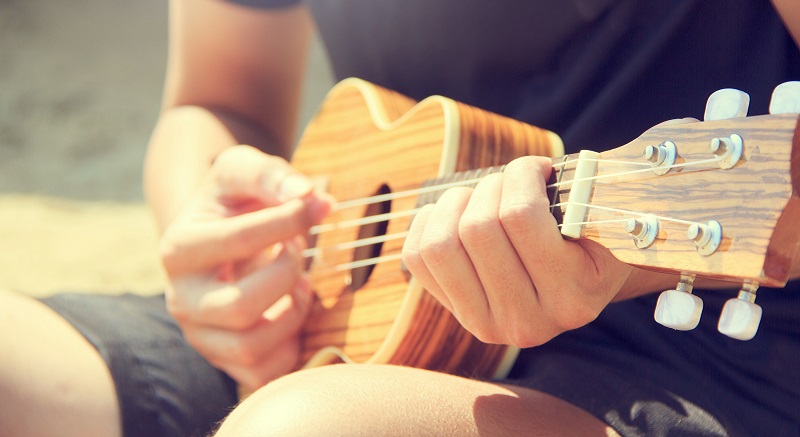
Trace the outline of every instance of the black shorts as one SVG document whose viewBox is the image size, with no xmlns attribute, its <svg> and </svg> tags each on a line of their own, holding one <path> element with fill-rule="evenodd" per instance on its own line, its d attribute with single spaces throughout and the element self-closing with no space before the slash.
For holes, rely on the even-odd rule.
<svg viewBox="0 0 800 437">
<path fill-rule="evenodd" d="M 675 331 L 657 324 L 652 318 L 658 293 L 611 305 L 592 323 L 577 330 L 565 333 L 543 346 L 522 351 L 509 382 L 549 393 L 573 403 L 609 424 L 623 436 L 800 436 L 800 291 L 796 280 L 784 289 L 759 289 L 756 302 L 764 309 L 760 329 L 753 340 L 745 341 L 730 339 L 717 331 L 717 323 L 722 305 L 737 294 L 730 291 L 695 291 L 705 304 L 698 329 L 686 332 Z"/>
<path fill-rule="evenodd" d="M 626 436 L 719 436 L 800 436 L 800 296 L 794 283 L 791 290 L 762 290 L 757 301 L 764 309 L 762 325 L 754 340 L 745 342 L 729 339 L 716 331 L 716 318 L 729 292 L 698 292 L 706 304 L 699 328 L 690 332 L 678 332 L 659 326 L 652 319 L 656 295 L 610 305 L 592 325 L 561 335 L 544 346 L 523 350 L 507 382 L 536 389 L 555 395 L 590 412 Z M 166 312 L 163 297 L 60 295 L 43 301 L 60 313 L 94 344 L 108 363 L 118 391 L 126 436 L 201 436 L 212 430 L 236 402 L 235 383 L 229 378 L 209 365 L 185 343 L 179 329 Z"/>
<path fill-rule="evenodd" d="M 59 294 L 42 300 L 74 326 L 96 347 L 108 365 L 115 384 L 121 412 L 123 435 L 127 437 L 201 437 L 209 434 L 237 403 L 237 388 L 233 380 L 210 365 L 186 343 L 179 328 L 167 312 L 163 295 L 148 297 L 129 294 L 118 296 L 79 294 Z"/>
</svg>

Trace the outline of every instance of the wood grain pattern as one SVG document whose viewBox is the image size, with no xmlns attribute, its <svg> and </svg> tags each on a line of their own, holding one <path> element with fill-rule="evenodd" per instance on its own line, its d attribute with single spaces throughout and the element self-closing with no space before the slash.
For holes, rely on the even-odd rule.
<svg viewBox="0 0 800 437">
<path fill-rule="evenodd" d="M 621 175 L 617 177 L 603 177 L 596 180 L 590 202 L 593 206 L 608 207 L 627 210 L 633 214 L 590 208 L 587 221 L 623 220 L 642 212 L 693 222 L 719 221 L 723 229 L 723 239 L 719 250 L 710 256 L 700 255 L 686 235 L 687 224 L 662 219 L 658 238 L 653 246 L 644 250 L 636 248 L 631 236 L 624 232 L 623 223 L 588 225 L 581 236 L 601 243 L 623 262 L 658 270 L 686 272 L 740 283 L 747 280 L 766 286 L 781 286 L 785 284 L 800 235 L 798 227 L 798 167 L 800 160 L 797 114 L 736 119 L 655 127 L 628 144 L 602 154 L 597 176 Z M 628 174 L 624 172 L 642 169 L 642 150 L 649 145 L 657 145 L 666 140 L 674 141 L 678 150 L 678 163 L 690 164 L 713 158 L 708 146 L 712 138 L 727 136 L 738 133 L 744 140 L 744 157 L 733 169 L 722 169 L 715 163 L 677 168 L 662 176 L 650 171 Z M 567 198 L 568 189 L 559 194 L 563 202 Z"/>
<path fill-rule="evenodd" d="M 435 179 L 449 172 L 500 164 L 522 155 L 560 153 L 560 140 L 551 133 L 440 97 L 433 97 L 417 103 L 396 93 L 356 80 L 347 80 L 333 89 L 313 121 L 307 128 L 292 162 L 303 173 L 327 181 L 327 188 L 340 202 L 373 196 L 384 187 L 395 193 L 415 189 L 427 180 Z M 332 271 L 331 266 L 353 261 L 354 250 L 323 253 L 310 268 L 312 284 L 319 300 L 303 332 L 302 361 L 317 365 L 343 360 L 399 364 L 474 376 L 488 377 L 507 371 L 515 352 L 504 346 L 483 344 L 467 333 L 447 311 L 403 274 L 400 260 L 377 264 L 364 287 L 352 291 L 350 271 Z M 354 227 L 321 234 L 316 246 L 322 248 L 358 239 L 359 228 Z M 366 216 L 366 206 L 338 210 L 323 223 L 334 223 Z M 391 212 L 416 209 L 417 195 L 391 200 Z M 402 217 L 389 221 L 387 234 L 406 232 L 412 217 Z M 400 254 L 403 243 L 402 239 L 384 242 L 381 256 Z"/>
<path fill-rule="evenodd" d="M 580 235 L 601 243 L 624 262 L 656 270 L 687 273 L 739 282 L 750 281 L 766 287 L 784 285 L 800 241 L 800 140 L 797 114 L 707 122 L 657 126 L 623 147 L 602 153 L 592 188 L 586 226 Z M 292 162 L 300 171 L 322 182 L 342 204 L 388 192 L 399 193 L 417 189 L 429 181 L 442 181 L 469 170 L 501 165 L 523 155 L 559 156 L 564 148 L 556 134 L 441 97 L 432 97 L 418 103 L 406 97 L 359 80 L 350 79 L 335 86 L 304 134 Z M 457 321 L 413 280 L 409 282 L 398 259 L 377 264 L 363 285 L 350 269 L 338 270 L 334 267 L 362 259 L 359 249 L 332 250 L 326 249 L 362 238 L 374 228 L 342 227 L 319 235 L 315 246 L 323 252 L 313 260 L 309 273 L 318 300 L 303 331 L 302 360 L 308 367 L 342 361 L 398 364 L 479 377 L 501 376 L 509 369 L 517 351 L 509 347 L 483 344 L 461 328 Z M 686 235 L 687 222 L 703 223 L 714 219 L 722 224 L 723 238 L 719 249 L 710 256 L 700 255 Z M 712 138 L 739 134 L 744 140 L 744 158 L 731 169 L 721 169 L 716 162 L 696 163 L 714 158 L 707 147 Z M 637 249 L 622 222 L 645 212 L 661 217 L 657 241 L 646 249 Z M 644 148 L 669 140 L 677 145 L 679 167 L 663 175 L 655 174 L 641 157 Z M 323 222 L 323 226 L 386 212 L 371 205 L 340 207 Z M 419 195 L 410 195 L 379 203 L 390 212 L 411 211 L 418 207 Z M 385 234 L 401 234 L 409 230 L 411 215 L 389 219 Z M 386 240 L 377 256 L 396 256 L 401 253 L 403 239 Z M 568 165 L 554 173 L 554 180 L 571 181 L 575 166 Z M 564 202 L 571 191 L 568 185 L 554 193 L 554 199 Z M 574 154 L 554 162 L 575 158 Z"/>
</svg>

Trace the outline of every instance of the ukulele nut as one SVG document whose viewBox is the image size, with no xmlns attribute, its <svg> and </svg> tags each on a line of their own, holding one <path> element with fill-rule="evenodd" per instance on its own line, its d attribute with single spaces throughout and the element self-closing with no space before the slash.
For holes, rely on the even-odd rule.
<svg viewBox="0 0 800 437">
<path fill-rule="evenodd" d="M 706 256 L 713 254 L 718 248 L 721 242 L 722 236 L 722 231 L 720 223 L 712 220 L 705 224 L 697 223 L 690 225 L 687 230 L 687 238 L 695 243 L 696 248 L 701 255 Z"/>
<path fill-rule="evenodd" d="M 729 169 L 733 167 L 742 159 L 743 147 L 743 141 L 742 137 L 736 134 L 733 134 L 728 137 L 713 138 L 709 145 L 709 150 L 717 158 L 719 166 L 724 169 Z"/>
<path fill-rule="evenodd" d="M 677 158 L 677 149 L 674 143 L 670 141 L 665 141 L 657 146 L 648 145 L 643 151 L 642 156 L 644 159 L 650 162 L 653 168 L 653 172 L 659 175 L 663 175 L 667 173 L 671 170 L 671 166 L 674 165 Z"/>
</svg>

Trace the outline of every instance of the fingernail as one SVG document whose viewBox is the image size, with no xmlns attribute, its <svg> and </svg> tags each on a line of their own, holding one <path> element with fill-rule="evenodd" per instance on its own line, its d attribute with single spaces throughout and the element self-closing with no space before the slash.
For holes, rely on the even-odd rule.
<svg viewBox="0 0 800 437">
<path fill-rule="evenodd" d="M 305 177 L 301 175 L 293 173 L 289 173 L 281 182 L 279 188 L 279 195 L 284 201 L 302 197 L 309 193 L 313 188 L 312 183 Z"/>
</svg>

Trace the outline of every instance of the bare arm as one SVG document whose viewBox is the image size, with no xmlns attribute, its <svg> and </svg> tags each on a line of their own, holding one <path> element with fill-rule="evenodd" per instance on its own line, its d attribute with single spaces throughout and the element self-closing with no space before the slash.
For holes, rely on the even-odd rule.
<svg viewBox="0 0 800 437">
<path fill-rule="evenodd" d="M 173 0 L 170 5 L 170 31 L 169 56 L 162 113 L 150 141 L 144 172 L 145 194 L 163 230 L 184 206 L 217 155 L 231 145 L 248 143 L 270 154 L 287 157 L 291 151 L 306 55 L 312 27 L 311 20 L 303 7 L 272 11 L 249 9 L 216 0 Z"/>
<path fill-rule="evenodd" d="M 773 0 L 772 2 L 776 10 L 777 10 L 789 32 L 793 37 L 797 45 L 800 46 L 800 3 L 795 0 Z"/>
<path fill-rule="evenodd" d="M 331 205 L 321 193 L 312 193 L 311 182 L 292 169 L 286 160 L 291 151 L 307 49 L 312 27 L 310 18 L 303 6 L 267 11 L 242 7 L 218 0 L 171 0 L 169 57 L 162 113 L 150 142 L 144 173 L 146 196 L 162 228 L 161 257 L 167 274 L 166 305 L 189 343 L 212 364 L 251 390 L 294 368 L 299 349 L 298 331 L 310 309 L 311 292 L 301 273 L 303 234 L 326 214 Z"/>
</svg>

